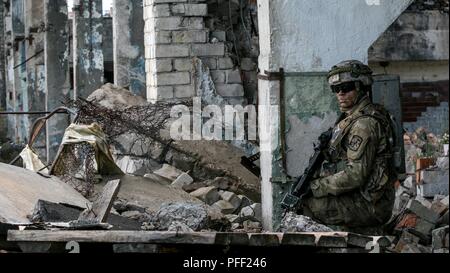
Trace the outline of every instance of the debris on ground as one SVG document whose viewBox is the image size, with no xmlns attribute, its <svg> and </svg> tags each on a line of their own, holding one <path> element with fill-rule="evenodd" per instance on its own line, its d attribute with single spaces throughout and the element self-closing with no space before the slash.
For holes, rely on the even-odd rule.
<svg viewBox="0 0 450 273">
<path fill-rule="evenodd" d="M 306 216 L 298 215 L 293 212 L 289 212 L 283 219 L 280 226 L 280 232 L 333 232 L 333 229 L 326 226 L 318 223 Z"/>
<path fill-rule="evenodd" d="M 392 250 L 399 253 L 448 253 L 449 197 L 449 156 L 442 156 L 442 152 L 439 147 L 440 140 L 435 136 L 426 132 L 424 128 L 419 128 L 413 133 L 405 136 L 406 142 L 406 156 L 409 176 L 401 183 L 397 183 L 396 194 L 396 199 L 394 207 L 394 215 L 387 226 L 390 231 L 398 237 L 395 246 Z"/>
</svg>

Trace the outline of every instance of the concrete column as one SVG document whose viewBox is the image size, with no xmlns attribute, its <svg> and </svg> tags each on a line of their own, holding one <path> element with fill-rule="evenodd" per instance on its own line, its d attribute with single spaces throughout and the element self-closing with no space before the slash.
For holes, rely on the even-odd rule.
<svg viewBox="0 0 450 273">
<path fill-rule="evenodd" d="M 146 85 L 144 35 L 143 0 L 113 0 L 113 35 L 114 57 L 114 83 L 119 86 L 126 87 L 134 94 L 146 97 Z"/>
<path fill-rule="evenodd" d="M 7 94 L 6 89 L 6 73 L 5 69 L 6 69 L 5 65 L 6 61 L 5 42 L 5 27 L 4 8 L 4 4 L 0 2 L 0 111 L 6 111 L 6 98 Z M 7 116 L 0 116 L 0 143 L 5 140 L 7 133 Z"/>
<path fill-rule="evenodd" d="M 29 100 L 27 83 L 26 58 L 27 60 L 26 51 L 25 28 L 25 18 L 24 14 L 25 8 L 25 4 L 24 0 L 15 0 L 11 2 L 12 24 L 12 29 L 13 65 L 12 69 L 14 77 L 13 86 L 13 111 L 29 111 Z M 27 130 L 30 126 L 28 118 L 22 115 L 20 116 L 15 116 L 15 142 L 22 142 L 26 141 L 28 133 Z"/>
<path fill-rule="evenodd" d="M 14 111 L 15 94 L 14 89 L 14 54 L 12 30 L 12 14 L 11 1 L 5 2 L 9 4 L 8 9 L 5 8 L 3 13 L 4 15 L 4 26 L 5 53 L 6 79 L 5 83 L 6 89 L 6 111 Z M 8 114 L 7 119 L 7 126 L 8 128 L 6 136 L 11 140 L 15 139 L 15 126 L 17 117 Z"/>
<path fill-rule="evenodd" d="M 102 47 L 103 35 L 102 0 L 79 0 L 74 2 L 73 40 L 74 92 L 74 97 L 88 97 L 94 91 L 103 85 L 104 79 L 104 61 Z"/>
<path fill-rule="evenodd" d="M 25 0 L 24 5 L 24 17 L 25 39 L 24 43 L 25 47 L 27 61 L 25 66 L 26 72 L 26 99 L 24 95 L 24 103 L 29 111 L 45 111 L 45 91 L 44 87 L 45 81 L 45 77 L 43 77 L 44 63 L 44 32 L 45 34 L 43 0 Z M 45 133 L 40 135 L 40 136 L 34 144 L 33 147 L 44 160 L 46 156 L 46 148 Z M 27 115 L 22 117 L 27 123 L 26 134 L 28 137 L 29 133 L 30 127 L 38 116 L 36 115 Z"/>
<path fill-rule="evenodd" d="M 280 200 L 289 188 L 290 184 L 279 183 L 286 174 L 296 177 L 303 172 L 313 151 L 313 143 L 321 132 L 329 128 L 338 116 L 336 104 L 326 82 L 326 73 L 332 65 L 346 59 L 358 59 L 367 63 L 368 57 L 368 49 L 376 40 L 410 4 L 413 0 L 386 0 L 374 1 L 350 0 L 346 1 L 334 0 L 319 0 L 315 1 L 305 0 L 292 1 L 286 0 L 259 0 L 258 7 L 260 42 L 260 56 L 259 65 L 260 71 L 277 71 L 282 67 L 290 75 L 286 78 L 284 92 L 286 97 L 284 122 L 286 126 L 286 155 L 287 171 L 282 167 L 279 136 L 280 128 L 274 120 L 278 119 L 277 108 L 280 104 L 280 90 L 277 82 L 259 80 L 259 95 L 260 139 L 265 140 L 261 155 L 263 224 L 265 229 L 272 230 L 277 228 L 281 219 Z"/>
<path fill-rule="evenodd" d="M 69 51 L 69 33 L 67 0 L 45 0 L 44 6 L 45 22 L 47 29 L 45 33 L 45 76 L 46 80 L 45 89 L 45 107 L 47 111 L 51 111 L 60 106 L 62 101 L 70 95 Z M 66 115 L 55 115 L 47 124 L 47 147 L 48 161 L 53 161 L 65 130 L 68 125 L 68 120 Z"/>
</svg>

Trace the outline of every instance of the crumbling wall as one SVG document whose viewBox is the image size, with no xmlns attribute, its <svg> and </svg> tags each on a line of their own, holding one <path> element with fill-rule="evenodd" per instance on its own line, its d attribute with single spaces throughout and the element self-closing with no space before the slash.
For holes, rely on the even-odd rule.
<svg viewBox="0 0 450 273">
<path fill-rule="evenodd" d="M 236 67 L 230 55 L 231 49 L 226 42 L 226 37 L 221 33 L 213 34 L 206 24 L 208 14 L 208 5 L 205 0 L 188 0 L 184 1 L 170 0 L 168 1 L 145 1 L 144 6 L 146 75 L 147 81 L 147 100 L 154 101 L 163 99 L 184 98 L 189 98 L 197 95 L 196 73 L 193 62 L 193 57 L 199 57 L 210 69 L 218 94 L 227 99 L 230 104 L 243 103 L 244 90 L 240 71 Z"/>
</svg>

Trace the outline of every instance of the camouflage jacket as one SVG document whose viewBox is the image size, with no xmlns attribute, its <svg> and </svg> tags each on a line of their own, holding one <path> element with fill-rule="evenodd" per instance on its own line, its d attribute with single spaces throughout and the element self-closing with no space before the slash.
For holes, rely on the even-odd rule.
<svg viewBox="0 0 450 273">
<path fill-rule="evenodd" d="M 393 136 L 389 122 L 385 117 L 383 120 L 382 110 L 380 107 L 371 103 L 368 97 L 364 97 L 348 114 L 343 114 L 344 116 L 334 127 L 332 139 L 329 144 L 326 154 L 326 159 L 322 166 L 319 178 L 311 182 L 311 187 L 314 197 L 318 198 L 325 197 L 329 195 L 336 196 L 353 192 L 360 192 L 368 202 L 374 204 L 387 192 L 391 195 L 393 191 L 393 184 L 395 175 L 391 169 L 390 159 L 392 156 L 390 141 Z"/>
</svg>

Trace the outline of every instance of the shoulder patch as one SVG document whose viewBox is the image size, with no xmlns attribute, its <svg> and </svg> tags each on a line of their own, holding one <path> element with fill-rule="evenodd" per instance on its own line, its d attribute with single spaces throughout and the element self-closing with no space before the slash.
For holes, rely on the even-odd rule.
<svg viewBox="0 0 450 273">
<path fill-rule="evenodd" d="M 351 139 L 349 140 L 348 147 L 350 150 L 355 151 L 355 152 L 359 150 L 360 147 L 363 142 L 363 138 L 357 135 L 353 135 Z"/>
</svg>

